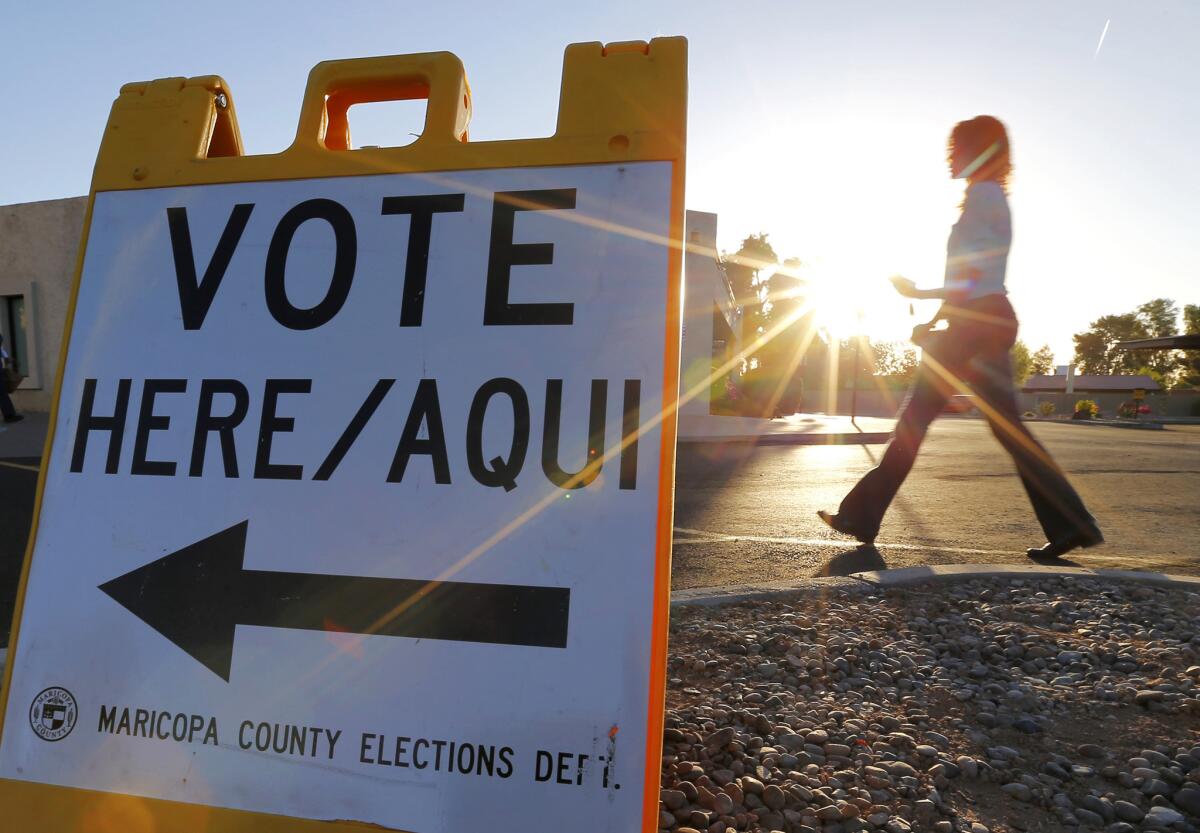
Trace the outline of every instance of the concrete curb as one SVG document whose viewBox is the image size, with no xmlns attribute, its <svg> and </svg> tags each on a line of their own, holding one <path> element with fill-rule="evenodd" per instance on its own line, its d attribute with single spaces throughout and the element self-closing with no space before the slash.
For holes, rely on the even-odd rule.
<svg viewBox="0 0 1200 833">
<path fill-rule="evenodd" d="M 1148 421 L 1132 421 L 1097 419 L 1084 420 L 1043 418 L 1033 418 L 1023 417 L 1022 422 L 1035 422 L 1055 424 L 1085 425 L 1111 427 L 1139 430 L 1166 430 L 1163 423 Z"/>
<path fill-rule="evenodd" d="M 672 592 L 671 606 L 714 606 L 754 600 L 763 600 L 820 595 L 836 590 L 842 591 L 859 592 L 870 589 L 868 585 L 851 577 L 816 577 L 789 582 L 686 589 Z"/>
<path fill-rule="evenodd" d="M 780 600 L 824 595 L 831 591 L 844 591 L 864 593 L 936 583 L 996 578 L 1070 577 L 1133 582 L 1147 585 L 1189 590 L 1200 593 L 1200 577 L 1172 575 L 1152 572 L 1096 569 L 1047 565 L 964 564 L 960 565 L 938 565 L 856 573 L 845 577 L 816 577 L 787 582 L 680 590 L 672 593 L 672 606 L 712 606 L 759 600 Z"/>
</svg>

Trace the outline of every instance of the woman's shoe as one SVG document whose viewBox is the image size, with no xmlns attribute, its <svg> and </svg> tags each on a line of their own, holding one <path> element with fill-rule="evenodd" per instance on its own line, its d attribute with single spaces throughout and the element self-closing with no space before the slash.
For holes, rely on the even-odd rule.
<svg viewBox="0 0 1200 833">
<path fill-rule="evenodd" d="M 824 510 L 818 510 L 817 514 L 820 519 L 836 532 L 850 536 L 867 545 L 872 545 L 876 537 L 876 532 L 867 532 L 856 527 L 838 514 L 830 513 Z"/>
<path fill-rule="evenodd" d="M 1031 548 L 1027 550 L 1027 556 L 1034 560 L 1044 560 L 1057 558 L 1068 552 L 1077 548 L 1089 548 L 1104 543 L 1104 537 L 1098 528 L 1093 528 L 1079 531 L 1059 540 L 1048 543 L 1039 548 Z"/>
</svg>

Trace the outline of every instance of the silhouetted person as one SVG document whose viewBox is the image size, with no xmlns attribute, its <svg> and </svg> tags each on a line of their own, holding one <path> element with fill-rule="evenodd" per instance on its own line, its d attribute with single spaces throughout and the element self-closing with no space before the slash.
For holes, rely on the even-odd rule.
<svg viewBox="0 0 1200 833">
<path fill-rule="evenodd" d="M 0 414 L 2 414 L 4 423 L 14 423 L 25 418 L 17 413 L 8 392 L 6 375 L 3 370 L 11 364 L 11 358 L 3 346 L 3 336 L 0 334 Z"/>
<path fill-rule="evenodd" d="M 948 143 L 948 160 L 952 177 L 968 180 L 961 215 L 950 232 L 943 288 L 922 290 L 905 277 L 891 279 L 898 293 L 910 298 L 943 300 L 933 320 L 914 329 L 913 341 L 923 348 L 922 361 L 900 412 L 894 436 L 877 467 L 865 475 L 844 499 L 835 515 L 821 510 L 818 515 L 835 530 L 871 545 L 876 537 L 884 515 L 910 470 L 928 427 L 955 393 L 973 391 L 978 405 L 997 439 L 1011 456 L 1049 543 L 1026 553 L 1032 558 L 1053 558 L 1079 547 L 1090 547 L 1104 542 L 1100 529 L 1063 473 L 1020 420 L 1009 355 L 1016 338 L 1018 323 L 1005 292 L 1005 271 L 1011 239 L 1011 221 L 1007 198 L 1007 181 L 1012 168 L 1008 140 L 1003 124 L 991 116 L 981 116 L 955 125 Z M 942 319 L 949 325 L 944 331 L 931 329 Z"/>
</svg>

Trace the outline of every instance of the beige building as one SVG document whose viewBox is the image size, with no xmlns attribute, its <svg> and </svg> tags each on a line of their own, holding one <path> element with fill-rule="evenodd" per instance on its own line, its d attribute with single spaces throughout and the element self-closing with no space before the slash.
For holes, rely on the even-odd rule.
<svg viewBox="0 0 1200 833">
<path fill-rule="evenodd" d="M 83 228 L 86 197 L 0 206 L 0 333 L 4 338 L 4 346 L 25 379 L 12 398 L 19 411 L 48 411 L 51 405 L 76 258 Z"/>
</svg>

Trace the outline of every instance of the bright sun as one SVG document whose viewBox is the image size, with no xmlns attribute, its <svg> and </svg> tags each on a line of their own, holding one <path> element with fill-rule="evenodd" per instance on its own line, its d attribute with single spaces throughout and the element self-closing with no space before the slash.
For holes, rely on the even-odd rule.
<svg viewBox="0 0 1200 833">
<path fill-rule="evenodd" d="M 906 339 L 912 326 L 908 302 L 896 294 L 888 282 L 886 274 L 855 268 L 837 268 L 827 262 L 800 269 L 799 276 L 806 281 L 805 294 L 815 313 L 815 324 L 835 339 L 843 340 L 862 335 L 873 341 L 897 341 Z"/>
</svg>

